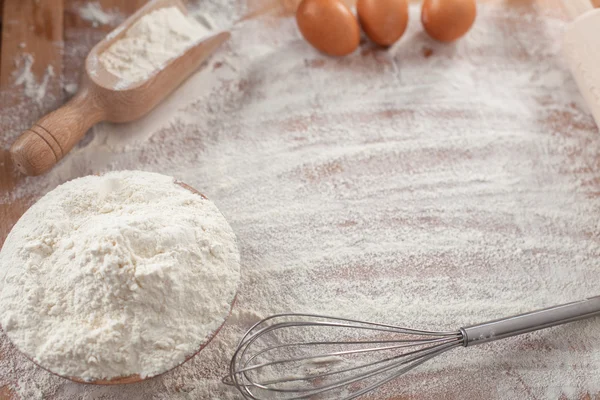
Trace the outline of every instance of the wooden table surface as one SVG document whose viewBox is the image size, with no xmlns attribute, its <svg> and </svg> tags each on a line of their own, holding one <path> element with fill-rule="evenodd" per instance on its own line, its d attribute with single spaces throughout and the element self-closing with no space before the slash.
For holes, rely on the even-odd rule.
<svg viewBox="0 0 600 400">
<path fill-rule="evenodd" d="M 82 4 L 83 0 L 5 0 L 0 8 L 2 20 L 2 40 L 0 46 L 0 219 L 0 244 L 20 216 L 36 199 L 39 195 L 28 192 L 27 196 L 12 196 L 23 183 L 25 178 L 19 175 L 13 167 L 7 150 L 20 131 L 26 128 L 43 114 L 63 103 L 68 96 L 60 83 L 76 82 L 86 53 L 112 27 L 108 26 L 95 27 L 88 21 L 83 21 L 75 10 Z M 14 62 L 23 51 L 32 54 L 35 60 L 32 70 L 39 79 L 43 76 L 48 66 L 52 66 L 55 76 L 61 78 L 51 80 L 45 98 L 39 104 L 23 95 L 21 87 L 13 87 L 14 75 L 18 67 Z M 128 15 L 138 8 L 146 0 L 99 0 L 103 8 L 119 10 L 123 15 Z M 552 0 L 505 0 L 506 7 L 519 7 L 534 2 L 540 7 L 558 10 L 559 2 Z M 559 398 L 600 399 L 600 393 L 585 391 L 572 395 L 565 395 Z M 8 386 L 0 387 L 0 399 L 17 399 L 16 395 Z M 581 128 L 591 133 L 597 128 L 588 121 Z M 562 124 L 561 119 L 569 120 L 569 115 L 557 114 L 555 124 Z M 506 29 L 518 29 L 519 20 L 515 18 L 513 26 Z M 523 53 L 519 55 L 526 61 L 529 54 Z M 480 389 L 478 396 L 484 394 L 486 390 Z M 452 398 L 458 398 L 455 391 Z M 4 361 L 0 353 L 0 363 Z"/>
</svg>

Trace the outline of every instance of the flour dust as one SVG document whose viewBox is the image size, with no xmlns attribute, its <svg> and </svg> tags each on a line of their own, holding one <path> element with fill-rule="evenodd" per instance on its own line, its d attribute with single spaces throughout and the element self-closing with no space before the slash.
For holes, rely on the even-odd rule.
<svg viewBox="0 0 600 400">
<path fill-rule="evenodd" d="M 132 124 L 100 124 L 56 167 L 44 177 L 30 178 L 0 202 L 35 197 L 76 176 L 130 167 L 173 175 L 204 192 L 221 209 L 239 238 L 242 255 L 242 284 L 232 316 L 215 341 L 192 360 L 173 372 L 141 384 L 119 388 L 79 386 L 48 375 L 15 353 L 4 337 L 0 342 L 6 356 L 0 363 L 0 383 L 25 396 L 38 391 L 49 398 L 124 399 L 171 399 L 240 398 L 219 381 L 226 372 L 228 359 L 242 333 L 261 317 L 282 311 L 317 312 L 427 329 L 455 329 L 459 326 L 597 295 L 600 197 L 600 137 L 562 58 L 559 39 L 565 22 L 559 12 L 547 9 L 539 3 L 482 2 L 473 31 L 454 45 L 434 43 L 421 31 L 418 6 L 411 5 L 411 22 L 402 40 L 386 52 L 365 43 L 349 58 L 329 58 L 317 53 L 301 39 L 292 19 L 245 22 L 234 29 L 232 39 L 194 76 L 147 117 Z M 600 394 L 600 323 L 592 319 L 472 349 L 457 349 L 379 391 L 372 399 L 417 395 L 421 399 L 587 398 Z M 233 4 L 214 0 L 200 4 L 218 27 L 227 27 L 239 14 Z"/>
</svg>

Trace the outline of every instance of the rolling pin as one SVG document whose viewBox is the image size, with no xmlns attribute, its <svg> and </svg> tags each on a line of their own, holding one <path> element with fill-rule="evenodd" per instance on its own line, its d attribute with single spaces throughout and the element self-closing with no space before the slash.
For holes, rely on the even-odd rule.
<svg viewBox="0 0 600 400">
<path fill-rule="evenodd" d="M 563 4 L 567 12 L 573 21 L 569 23 L 564 33 L 563 46 L 563 51 L 573 76 L 598 126 L 600 126 L 600 9 L 595 9 L 590 0 L 563 0 Z"/>
</svg>

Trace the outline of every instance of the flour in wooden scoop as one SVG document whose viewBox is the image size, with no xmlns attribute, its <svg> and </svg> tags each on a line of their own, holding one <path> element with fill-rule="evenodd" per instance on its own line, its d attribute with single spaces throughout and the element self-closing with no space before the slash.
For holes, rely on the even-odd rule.
<svg viewBox="0 0 600 400">
<path fill-rule="evenodd" d="M 111 73 L 121 79 L 120 86 L 127 86 L 134 83 L 145 80 L 164 67 L 167 62 L 179 56 L 203 38 L 209 35 L 210 31 L 194 19 L 183 14 L 178 7 L 168 7 L 153 11 L 142 17 L 125 32 L 124 37 L 116 41 L 104 52 L 99 57 L 100 63 Z"/>
<path fill-rule="evenodd" d="M 88 176 L 65 183 L 46 195 L 28 210 L 11 231 L 0 253 L 0 321 L 4 331 L 15 345 L 38 364 L 60 375 L 90 380 L 114 378 L 138 374 L 142 377 L 153 376 L 175 367 L 197 351 L 221 325 L 229 312 L 239 281 L 239 255 L 233 231 L 212 202 L 176 184 L 173 178 L 158 174 L 138 171 L 119 171 L 100 176 Z"/>
</svg>

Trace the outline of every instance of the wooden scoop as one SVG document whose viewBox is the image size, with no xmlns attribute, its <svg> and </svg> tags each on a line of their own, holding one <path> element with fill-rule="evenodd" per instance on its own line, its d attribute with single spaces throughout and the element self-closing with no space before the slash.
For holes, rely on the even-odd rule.
<svg viewBox="0 0 600 400">
<path fill-rule="evenodd" d="M 184 13 L 188 12 L 180 0 L 154 0 L 144 6 L 131 16 L 91 50 L 85 61 L 85 69 L 79 91 L 72 99 L 60 108 L 44 116 L 28 130 L 22 133 L 12 146 L 10 150 L 15 166 L 26 175 L 39 175 L 49 170 L 68 153 L 92 126 L 101 121 L 126 122 L 135 120 L 146 114 L 196 70 L 214 51 L 230 37 L 230 32 L 221 32 L 205 39 L 188 49 L 178 57 L 173 59 L 146 80 L 136 82 L 124 88 L 118 88 L 120 79 L 106 70 L 98 60 L 98 56 L 123 36 L 136 21 L 149 12 L 166 7 L 177 7 Z"/>
</svg>

